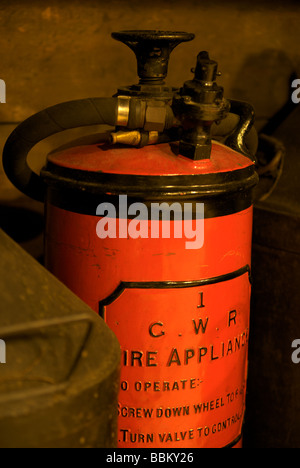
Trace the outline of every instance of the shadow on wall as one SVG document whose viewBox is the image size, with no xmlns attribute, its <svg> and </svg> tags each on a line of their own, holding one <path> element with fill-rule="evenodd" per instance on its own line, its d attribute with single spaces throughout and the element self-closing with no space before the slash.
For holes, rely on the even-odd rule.
<svg viewBox="0 0 300 468">
<path fill-rule="evenodd" d="M 33 257 L 41 263 L 43 262 L 43 243 L 44 219 L 43 206 L 40 204 L 24 197 L 20 197 L 18 200 L 0 202 L 0 228 Z"/>
<path fill-rule="evenodd" d="M 250 102 L 254 106 L 256 113 L 256 124 L 257 130 L 261 130 L 266 124 L 269 118 L 273 116 L 288 105 L 292 108 L 294 107 L 291 98 L 292 91 L 291 82 L 297 77 L 296 66 L 289 57 L 285 51 L 274 49 L 266 49 L 257 54 L 248 55 L 245 59 L 242 66 L 233 81 L 232 86 L 228 93 L 236 99 L 244 100 Z"/>
</svg>

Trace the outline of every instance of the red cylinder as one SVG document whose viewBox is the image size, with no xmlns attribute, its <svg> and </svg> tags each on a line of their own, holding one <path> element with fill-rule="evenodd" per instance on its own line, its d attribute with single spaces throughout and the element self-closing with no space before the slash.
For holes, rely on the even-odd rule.
<svg viewBox="0 0 300 468">
<path fill-rule="evenodd" d="M 246 157 L 214 141 L 210 159 L 194 161 L 179 155 L 177 144 L 165 144 L 137 149 L 99 145 L 72 148 L 50 155 L 42 174 L 48 186 L 47 195 L 46 262 L 48 268 L 73 291 L 102 316 L 119 339 L 122 351 L 119 403 L 119 447 L 213 448 L 240 446 L 244 419 L 249 329 L 250 279 L 252 221 L 252 189 L 257 180 L 253 162 Z"/>
</svg>

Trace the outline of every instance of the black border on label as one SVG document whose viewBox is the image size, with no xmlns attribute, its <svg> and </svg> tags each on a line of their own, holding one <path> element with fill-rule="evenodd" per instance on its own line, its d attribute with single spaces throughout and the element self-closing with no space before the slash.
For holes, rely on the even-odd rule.
<svg viewBox="0 0 300 468">
<path fill-rule="evenodd" d="M 232 272 L 214 277 L 207 278 L 193 281 L 169 281 L 147 282 L 121 282 L 117 287 L 108 297 L 104 299 L 99 302 L 99 314 L 103 319 L 104 315 L 104 308 L 112 303 L 127 289 L 174 289 L 189 288 L 209 285 L 218 283 L 234 279 L 247 273 L 251 284 L 251 270 L 248 264 L 239 269 Z"/>
</svg>

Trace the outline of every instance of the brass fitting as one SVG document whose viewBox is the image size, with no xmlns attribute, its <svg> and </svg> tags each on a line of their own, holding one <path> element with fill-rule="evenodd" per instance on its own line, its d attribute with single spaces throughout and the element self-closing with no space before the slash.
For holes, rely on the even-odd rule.
<svg viewBox="0 0 300 468">
<path fill-rule="evenodd" d="M 136 130 L 132 131 L 119 131 L 111 133 L 111 143 L 114 144 L 119 144 L 117 143 L 125 144 L 133 146 L 137 146 L 140 144 L 141 140 L 141 135 L 140 131 Z"/>
<path fill-rule="evenodd" d="M 138 130 L 129 131 L 125 131 L 119 130 L 121 131 L 113 132 L 111 134 L 111 144 L 124 144 L 132 146 L 140 146 L 149 145 L 157 143 L 159 136 L 159 132 L 155 131 L 146 132 L 142 132 Z"/>
</svg>

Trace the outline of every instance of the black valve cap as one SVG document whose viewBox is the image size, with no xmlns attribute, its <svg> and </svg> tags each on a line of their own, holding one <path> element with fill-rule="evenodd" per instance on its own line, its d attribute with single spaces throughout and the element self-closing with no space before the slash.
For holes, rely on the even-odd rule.
<svg viewBox="0 0 300 468">
<path fill-rule="evenodd" d="M 152 82 L 153 84 L 162 83 L 167 74 L 169 57 L 173 49 L 182 42 L 191 41 L 195 36 L 194 34 L 183 32 L 160 31 L 154 30 L 135 30 L 131 31 L 127 31 L 113 32 L 112 35 L 113 38 L 122 42 L 132 49 L 136 55 L 138 67 L 138 75 L 140 78 L 140 83 L 148 83 Z"/>
<path fill-rule="evenodd" d="M 200 81 L 204 81 L 208 83 L 213 82 L 216 80 L 218 64 L 216 61 L 210 59 L 209 55 L 207 51 L 203 51 L 198 54 L 197 59 L 197 63 L 195 71 L 195 79 Z"/>
</svg>

